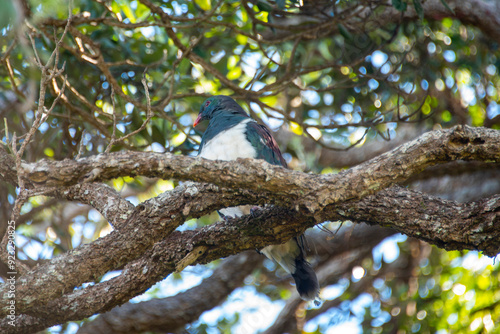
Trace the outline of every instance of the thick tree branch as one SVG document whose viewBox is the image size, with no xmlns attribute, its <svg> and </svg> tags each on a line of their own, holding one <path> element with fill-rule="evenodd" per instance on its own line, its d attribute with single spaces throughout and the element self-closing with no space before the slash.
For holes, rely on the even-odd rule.
<svg viewBox="0 0 500 334">
<path fill-rule="evenodd" d="M 166 239 L 158 243 L 138 261 L 127 265 L 121 275 L 111 280 L 95 285 L 41 305 L 37 298 L 43 296 L 32 296 L 34 300 L 28 309 L 34 315 L 42 318 L 50 313 L 52 321 L 56 320 L 63 321 L 80 319 L 91 314 L 104 311 L 125 302 L 130 298 L 145 291 L 148 287 L 175 270 L 176 264 L 200 245 L 208 246 L 208 251 L 198 258 L 197 263 L 205 263 L 243 250 L 257 248 L 270 244 L 283 242 L 293 236 L 303 232 L 307 227 L 315 224 L 309 215 L 278 208 L 262 211 L 256 218 L 248 217 L 220 222 L 196 231 L 174 232 Z M 373 201 L 386 201 L 399 203 L 394 207 L 387 206 L 377 212 L 381 219 L 387 217 L 382 223 L 392 226 L 391 218 L 396 217 L 401 221 L 407 221 L 414 227 L 419 220 L 433 221 L 436 208 L 433 204 L 421 205 L 421 212 L 417 218 L 412 211 L 405 210 L 406 206 L 411 207 L 418 206 L 420 202 L 411 200 L 412 192 L 399 188 L 382 191 L 373 198 L 338 206 L 330 206 L 315 216 L 321 220 L 328 217 L 332 220 L 341 219 L 348 215 L 353 208 L 370 206 Z M 449 209 L 450 213 L 445 215 L 446 219 L 436 220 L 432 228 L 437 229 L 441 226 L 440 235 L 441 239 L 449 239 L 456 245 L 474 248 L 467 235 L 461 235 L 462 239 L 459 243 L 457 240 L 459 236 L 451 230 L 458 224 L 456 212 L 462 212 L 463 207 L 451 201 Z M 495 244 L 498 253 L 499 226 L 491 233 L 485 232 L 486 243 Z M 368 208 L 355 218 L 363 219 L 371 217 Z M 62 305 L 86 305 L 74 308 L 76 313 L 70 312 Z M 116 249 L 108 249 L 107 253 L 102 255 L 103 259 L 112 256 Z M 142 226 L 144 222 L 136 221 L 136 226 Z M 95 299 L 96 295 L 102 296 L 97 303 Z M 474 214 L 481 220 L 477 210 Z M 53 286 L 46 285 L 49 291 Z M 497 209 L 500 201 L 496 201 Z M 441 209 L 437 214 L 442 215 Z"/>
<path fill-rule="evenodd" d="M 134 205 L 127 200 L 121 197 L 117 191 L 108 185 L 99 183 L 83 183 L 61 189 L 56 189 L 53 191 L 47 193 L 46 195 L 71 201 L 75 201 L 90 205 L 102 214 L 108 222 L 118 229 L 120 229 L 128 220 L 134 209 Z"/>
<path fill-rule="evenodd" d="M 119 154 L 103 156 L 75 161 L 42 162 L 44 175 L 53 175 L 49 168 L 60 166 L 61 170 L 79 172 L 71 167 L 91 170 L 104 166 L 95 176 L 102 179 L 132 172 L 132 165 L 138 169 L 134 172 L 181 178 L 194 174 L 198 177 L 213 180 L 199 172 L 215 170 L 220 182 L 215 182 L 248 189 L 241 191 L 220 188 L 210 185 L 188 183 L 139 205 L 120 230 L 51 260 L 18 280 L 16 291 L 19 301 L 17 308 L 20 313 L 42 316 L 50 309 L 47 305 L 60 295 L 113 269 L 119 268 L 132 261 L 119 277 L 75 292 L 62 297 L 69 305 L 86 304 L 82 309 L 92 313 L 105 311 L 130 299 L 173 271 L 178 263 L 200 245 L 208 249 L 196 259 L 196 263 L 204 263 L 245 250 L 281 243 L 301 233 L 307 228 L 323 221 L 348 219 L 382 224 L 451 249 L 480 249 L 490 256 L 499 252 L 499 227 L 492 223 L 498 220 L 498 196 L 481 202 L 462 204 L 440 200 L 398 188 L 391 188 L 365 199 L 346 202 L 347 198 L 363 196 L 355 194 L 354 188 L 366 195 L 412 174 L 426 166 L 444 159 L 483 159 L 499 161 L 498 131 L 464 128 L 430 133 L 364 165 L 355 171 L 366 177 L 365 181 L 356 181 L 356 173 L 348 171 L 332 178 L 288 171 L 255 161 L 244 161 L 239 163 L 217 162 L 188 158 L 166 160 L 155 154 L 145 155 L 154 166 L 144 166 L 136 160 L 132 164 Z M 264 211 L 254 218 L 249 217 L 223 222 L 194 231 L 171 232 L 189 217 L 198 217 L 219 208 L 242 204 L 263 204 L 270 201 L 293 207 L 297 210 L 275 208 Z M 306 189 L 306 197 L 321 204 L 311 211 L 309 206 L 295 206 L 285 191 L 272 192 L 278 185 L 280 179 L 300 204 L 301 197 L 297 189 L 302 184 Z M 253 190 L 256 186 L 244 183 L 244 177 L 259 181 L 265 191 Z M 98 289 L 109 292 L 99 304 L 92 293 Z M 28 175 L 42 171 L 38 165 L 27 165 Z M 384 168 L 390 168 L 395 176 L 393 180 L 384 172 Z M 81 318 L 82 314 L 73 314 L 61 321 Z M 188 168 L 187 172 L 174 171 L 173 160 L 176 168 Z M 75 180 L 69 175 L 63 174 L 63 179 Z M 270 185 L 261 181 L 266 180 L 266 171 Z M 227 171 L 223 176 L 217 168 Z M 351 186 L 337 185 L 342 181 Z M 382 182 L 375 184 L 378 176 Z M 135 262 L 143 254 L 148 255 Z M 257 180 L 251 173 L 257 174 Z"/>
<path fill-rule="evenodd" d="M 37 306 L 40 313 L 48 302 L 65 291 L 71 291 L 77 286 L 85 282 L 92 282 L 108 271 L 122 266 L 140 256 L 157 241 L 169 234 L 187 219 L 183 212 L 189 213 L 188 202 L 192 200 L 213 205 L 213 200 L 220 201 L 219 194 L 209 202 L 210 186 L 205 187 L 205 199 L 190 197 L 190 193 L 194 195 L 199 194 L 198 189 L 190 185 L 177 187 L 174 191 L 165 193 L 149 201 L 138 206 L 128 221 L 119 232 L 115 231 L 89 244 L 81 246 L 53 259 L 45 265 L 36 268 L 29 275 L 23 276 L 17 281 L 16 297 L 19 296 L 20 300 L 17 305 L 21 311 L 25 301 L 36 301 Z M 209 213 L 215 209 L 212 208 L 201 212 Z M 31 300 L 30 295 L 37 296 Z M 72 265 L 78 262 L 78 266 Z M 64 280 L 59 279 L 64 276 Z M 51 289 L 47 289 L 50 285 Z"/>
<path fill-rule="evenodd" d="M 232 289 L 241 284 L 242 280 L 255 269 L 255 265 L 259 264 L 263 257 L 252 251 L 248 251 L 236 257 L 229 258 L 219 267 L 215 271 L 213 275 L 198 286 L 172 297 L 135 304 L 128 303 L 109 312 L 86 324 L 80 329 L 79 333 L 131 333 L 137 331 L 152 331 L 156 330 L 167 331 L 172 331 L 197 319 L 199 314 L 214 307 L 230 293 Z M 325 238 L 325 233 L 317 231 L 314 235 L 308 234 L 307 241 L 313 251 L 314 256 L 330 259 L 359 248 L 372 248 L 388 236 L 395 234 L 394 230 L 364 225 L 345 226 L 332 238 Z M 209 296 L 200 300 L 197 296 Z M 182 310 L 177 305 L 183 305 Z M 159 309 L 163 311 L 150 312 Z"/>
<path fill-rule="evenodd" d="M 362 197 L 407 179 L 428 167 L 441 163 L 458 160 L 474 160 L 496 162 L 500 162 L 500 132 L 496 130 L 457 126 L 452 129 L 429 132 L 382 155 L 353 168 L 335 175 L 321 176 L 297 172 L 270 165 L 262 161 L 250 160 L 235 162 L 214 161 L 169 154 L 160 154 L 140 152 L 121 152 L 100 155 L 78 160 L 43 161 L 33 164 L 23 164 L 22 176 L 34 183 L 45 185 L 69 185 L 83 182 L 102 181 L 121 176 L 131 176 L 140 175 L 167 179 L 172 178 L 212 183 L 222 186 L 267 192 L 270 199 L 285 198 L 297 205 L 303 205 L 312 211 L 329 204 Z"/>
<path fill-rule="evenodd" d="M 224 301 L 229 294 L 243 283 L 244 278 L 254 270 L 256 265 L 262 261 L 263 257 L 254 251 L 249 251 L 229 258 L 220 265 L 209 278 L 204 279 L 200 285 L 171 297 L 138 303 L 128 303 L 100 316 L 91 322 L 84 325 L 77 333 L 141 333 L 147 331 L 173 332 L 183 326 L 196 320 L 203 312 L 211 309 Z"/>
<path fill-rule="evenodd" d="M 368 142 L 361 146 L 355 146 L 346 151 L 334 151 L 324 147 L 320 147 L 316 141 L 308 137 L 301 137 L 302 144 L 305 152 L 314 152 L 318 164 L 323 167 L 341 168 L 355 166 L 389 151 L 407 142 L 416 138 L 426 132 L 422 127 L 405 124 L 399 124 L 397 130 L 397 135 L 389 141 L 375 140 Z M 296 136 L 289 130 L 281 129 L 275 133 L 276 139 L 282 148 L 286 148 L 288 144 L 292 142 L 292 138 Z"/>
<path fill-rule="evenodd" d="M 442 0 L 429 0 L 422 3 L 425 17 L 434 20 L 438 20 L 447 17 L 451 17 L 456 18 L 465 24 L 470 24 L 476 26 L 486 35 L 500 43 L 500 7 L 499 3 L 495 1 L 473 0 L 446 0 L 446 2 L 454 12 L 453 13 L 443 5 Z M 409 7 L 404 16 L 407 19 L 417 19 L 418 16 L 413 7 Z M 401 16 L 397 13 L 392 14 L 396 16 Z M 395 8 L 391 10 L 395 13 Z"/>
<path fill-rule="evenodd" d="M 118 227 L 126 221 L 131 213 L 134 207 L 130 202 L 124 199 L 112 188 L 104 184 L 96 183 L 83 183 L 68 187 L 59 187 L 57 186 L 52 189 L 49 188 L 45 189 L 44 194 L 50 196 L 71 201 L 75 201 L 92 206 L 104 216 L 112 226 Z M 9 155 L 4 146 L 0 144 L 0 175 L 0 179 L 17 187 L 17 178 L 15 168 L 15 162 L 13 156 Z M 25 185 L 27 189 L 34 189 L 34 184 L 30 181 L 26 179 Z"/>
<path fill-rule="evenodd" d="M 316 224 L 328 220 L 352 220 L 356 222 L 367 222 L 393 228 L 410 236 L 429 241 L 447 249 L 479 249 L 492 256 L 500 252 L 500 226 L 494 224 L 500 215 L 500 196 L 469 203 L 459 203 L 440 199 L 398 187 L 393 187 L 358 201 L 351 201 L 344 203 L 330 205 L 320 212 L 315 212 L 313 216 L 306 210 L 293 211 L 287 209 L 275 208 L 254 217 L 248 216 L 241 219 L 224 221 L 195 231 L 186 231 L 177 236 L 189 250 L 201 245 L 210 245 L 209 249 L 196 262 L 205 263 L 232 253 L 238 248 L 247 249 L 267 244 L 280 243 Z M 261 238 L 266 239 L 263 243 L 255 241 Z"/>
</svg>

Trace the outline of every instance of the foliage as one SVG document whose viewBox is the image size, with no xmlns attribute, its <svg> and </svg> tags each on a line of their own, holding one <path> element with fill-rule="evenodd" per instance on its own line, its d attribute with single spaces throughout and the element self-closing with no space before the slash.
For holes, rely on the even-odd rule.
<svg viewBox="0 0 500 334">
<path fill-rule="evenodd" d="M 375 1 L 302 1 L 235 1 L 165 1 L 29 0 L 24 19 L 19 11 L 16 19 L 3 20 L 11 14 L 2 14 L 0 54 L 0 113 L 2 142 L 11 143 L 15 132 L 19 144 L 35 119 L 41 75 L 36 59 L 46 64 L 60 39 L 60 54 L 51 63 L 63 71 L 51 79 L 44 96 L 46 107 L 56 103 L 28 146 L 24 157 L 26 161 L 72 159 L 116 150 L 144 150 L 195 155 L 202 130 L 193 128 L 192 123 L 205 97 L 216 94 L 233 95 L 249 113 L 279 132 L 294 133 L 290 140 L 279 143 L 292 168 L 317 172 L 337 170 L 348 166 L 325 166 L 318 163 L 317 152 L 305 149 L 305 137 L 315 141 L 318 149 L 344 150 L 366 142 L 387 140 L 397 135 L 403 122 L 429 129 L 464 124 L 500 128 L 500 55 L 497 41 L 491 39 L 479 29 L 452 18 L 433 19 L 425 15 L 421 0 L 392 0 L 392 8 Z M 331 282 L 329 289 L 343 289 L 338 306 L 321 312 L 306 324 L 306 331 L 325 332 L 343 320 L 332 320 L 332 315 L 362 325 L 363 331 L 377 333 L 388 332 L 451 333 L 492 331 L 495 323 L 500 323 L 500 266 L 475 253 L 447 252 L 413 240 L 406 240 L 395 246 L 400 255 L 396 261 L 382 261 L 373 253 L 357 259 L 357 265 L 364 269 L 363 278 L 354 278 L 351 268 Z M 96 211 L 79 205 L 59 202 L 43 196 L 35 196 L 25 204 L 17 221 L 19 258 L 32 265 L 109 233 L 111 228 Z M 109 184 L 136 204 L 175 187 L 178 181 L 137 178 L 117 178 Z M 255 294 L 266 296 L 270 302 L 288 298 L 290 287 L 283 274 L 269 262 L 255 271 L 248 285 L 255 286 Z M 221 315 L 213 324 L 201 319 L 190 327 L 190 332 L 211 333 L 217 328 L 228 333 L 242 322 L 242 312 Z M 16 198 L 16 189 L 2 184 L 2 221 L 6 221 Z M 192 229 L 217 220 L 215 214 L 197 221 L 189 221 L 181 228 Z M 11 13 L 15 10 L 7 1 L 0 1 L 1 13 Z M 405 20 L 401 15 L 413 8 L 419 17 Z M 364 289 L 355 288 L 366 280 Z M 70 332 L 72 326 L 59 330 Z M 68 22 L 68 5 L 72 15 Z"/>
</svg>

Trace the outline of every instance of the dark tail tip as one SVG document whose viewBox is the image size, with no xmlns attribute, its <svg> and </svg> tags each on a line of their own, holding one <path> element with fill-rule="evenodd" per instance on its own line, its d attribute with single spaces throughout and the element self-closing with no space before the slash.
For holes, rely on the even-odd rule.
<svg viewBox="0 0 500 334">
<path fill-rule="evenodd" d="M 295 281 L 297 290 L 302 299 L 307 300 L 314 300 L 318 297 L 319 293 L 319 285 L 317 277 L 314 271 L 309 263 L 303 258 L 299 257 L 300 258 L 295 259 L 295 271 L 292 275 Z"/>
</svg>

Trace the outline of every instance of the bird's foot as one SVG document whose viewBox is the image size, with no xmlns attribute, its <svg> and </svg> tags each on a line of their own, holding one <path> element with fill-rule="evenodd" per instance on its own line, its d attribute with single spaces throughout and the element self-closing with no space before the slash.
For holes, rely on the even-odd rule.
<svg viewBox="0 0 500 334">
<path fill-rule="evenodd" d="M 258 206 L 255 206 L 250 209 L 250 214 L 255 218 L 258 214 L 258 213 L 262 208 Z"/>
<path fill-rule="evenodd" d="M 222 219 L 226 222 L 227 222 L 229 217 L 225 215 L 220 211 L 217 211 L 217 212 Z"/>
</svg>

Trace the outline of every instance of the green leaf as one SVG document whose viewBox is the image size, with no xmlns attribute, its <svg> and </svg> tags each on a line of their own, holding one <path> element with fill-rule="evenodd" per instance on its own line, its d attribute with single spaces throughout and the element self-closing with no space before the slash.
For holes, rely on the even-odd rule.
<svg viewBox="0 0 500 334">
<path fill-rule="evenodd" d="M 138 19 L 145 20 L 149 16 L 151 11 L 150 10 L 149 8 L 141 3 L 138 3 L 137 5 L 136 14 Z"/>
<path fill-rule="evenodd" d="M 455 13 L 453 9 L 449 7 L 449 6 L 445 0 L 440 0 L 444 7 L 450 11 L 454 16 L 455 14 Z"/>
<path fill-rule="evenodd" d="M 211 5 L 211 1 L 209 0 L 195 0 L 195 2 L 202 10 L 207 11 L 211 10 L 212 6 Z"/>
<path fill-rule="evenodd" d="M 235 67 L 235 68 L 228 72 L 227 77 L 229 80 L 233 80 L 237 79 L 241 76 L 242 72 L 241 67 Z"/>
<path fill-rule="evenodd" d="M 400 11 L 405 12 L 407 8 L 407 3 L 401 0 L 392 0 L 392 3 L 393 7 Z"/>
<path fill-rule="evenodd" d="M 264 1 L 257 1 L 257 6 L 260 11 L 262 11 L 269 12 L 273 10 L 273 7 L 269 4 Z"/>
<path fill-rule="evenodd" d="M 414 7 L 420 19 L 423 20 L 424 16 L 424 11 L 421 2 L 421 0 L 413 0 Z"/>
<path fill-rule="evenodd" d="M 158 127 L 158 126 L 153 124 L 152 127 L 152 140 L 162 145 L 165 145 L 166 140 L 165 139 L 164 134 Z"/>
<path fill-rule="evenodd" d="M 2 29 L 6 27 L 14 22 L 18 16 L 15 9 L 14 5 L 9 1 L 5 0 L 0 0 L 0 29 Z"/>
<path fill-rule="evenodd" d="M 345 26 L 339 23 L 338 26 L 339 31 L 340 33 L 346 40 L 351 41 L 353 40 L 353 36 L 352 35 L 347 29 Z"/>
<path fill-rule="evenodd" d="M 130 21 L 132 23 L 136 23 L 137 19 L 136 21 L 135 11 L 131 8 L 130 3 L 129 1 L 117 1 L 118 4 L 121 10 Z"/>
</svg>

